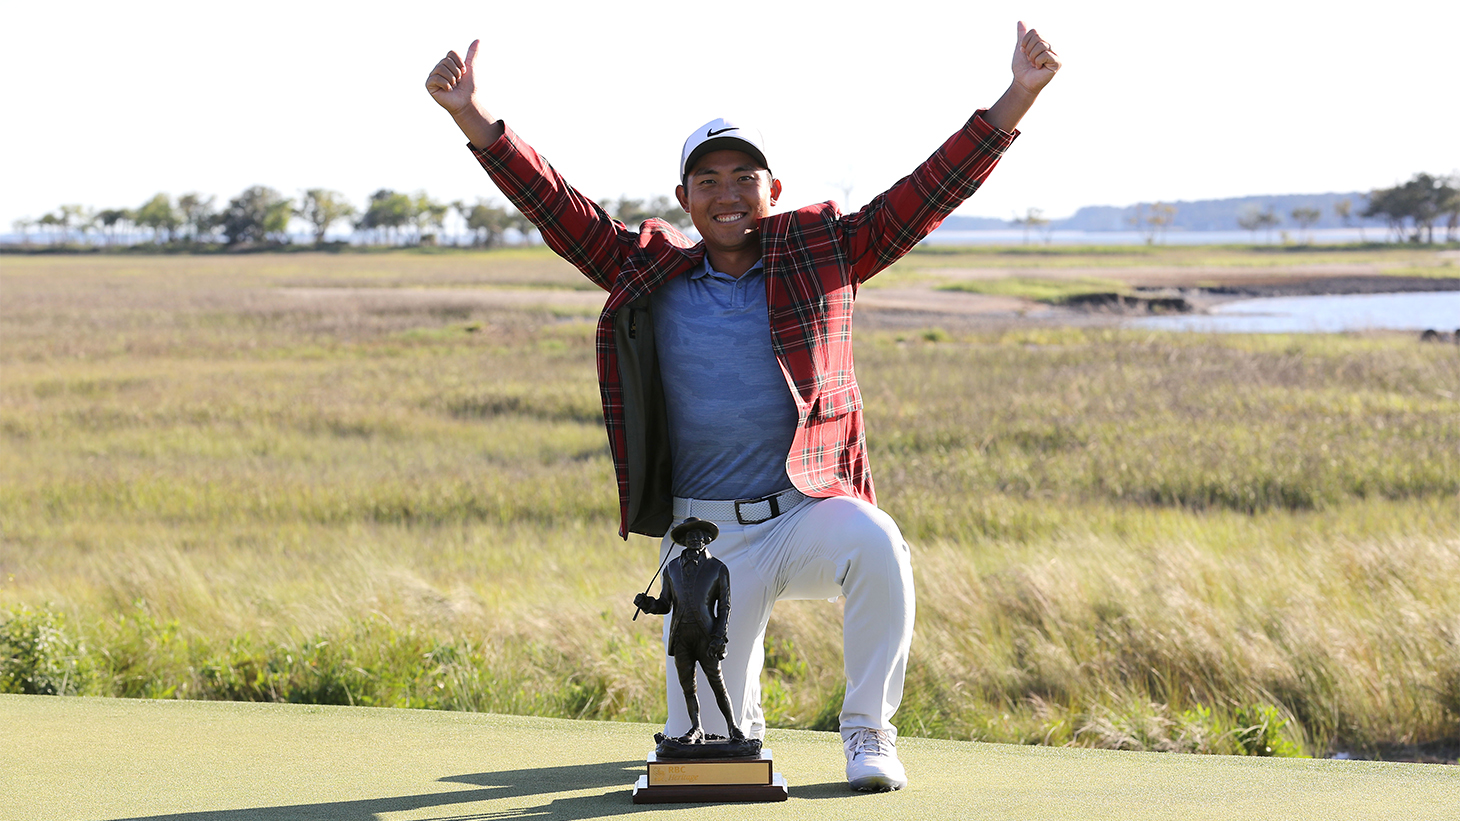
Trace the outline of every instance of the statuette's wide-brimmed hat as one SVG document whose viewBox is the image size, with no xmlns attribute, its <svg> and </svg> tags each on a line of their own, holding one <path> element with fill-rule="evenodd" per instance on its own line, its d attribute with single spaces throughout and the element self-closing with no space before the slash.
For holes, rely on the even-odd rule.
<svg viewBox="0 0 1460 821">
<path fill-rule="evenodd" d="M 677 544 L 683 544 L 690 533 L 697 532 L 704 533 L 707 537 L 706 541 L 712 541 L 717 538 L 719 533 L 718 526 L 712 522 L 690 517 L 671 531 L 671 537 Z"/>
</svg>

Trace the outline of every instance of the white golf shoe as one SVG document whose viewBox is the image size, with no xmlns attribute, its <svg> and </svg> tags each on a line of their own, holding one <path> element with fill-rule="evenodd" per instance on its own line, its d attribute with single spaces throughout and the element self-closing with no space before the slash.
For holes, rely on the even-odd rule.
<svg viewBox="0 0 1460 821">
<path fill-rule="evenodd" d="M 906 786 L 907 780 L 905 771 L 897 756 L 892 734 L 886 730 L 868 729 L 859 729 L 844 741 L 844 750 L 847 758 L 846 773 L 850 786 L 859 791 L 877 792 L 897 790 Z"/>
</svg>

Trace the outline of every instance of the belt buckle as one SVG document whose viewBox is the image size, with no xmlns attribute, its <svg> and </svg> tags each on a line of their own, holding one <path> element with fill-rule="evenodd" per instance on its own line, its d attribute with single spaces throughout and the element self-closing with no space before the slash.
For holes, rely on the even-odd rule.
<svg viewBox="0 0 1460 821">
<path fill-rule="evenodd" d="M 733 504 L 737 522 L 743 525 L 752 525 L 762 523 L 781 515 L 778 500 L 779 493 L 757 499 L 735 500 Z M 752 520 L 745 519 L 741 512 L 741 506 L 758 504 L 763 502 L 768 502 L 770 511 L 769 515 L 763 518 Z"/>
</svg>

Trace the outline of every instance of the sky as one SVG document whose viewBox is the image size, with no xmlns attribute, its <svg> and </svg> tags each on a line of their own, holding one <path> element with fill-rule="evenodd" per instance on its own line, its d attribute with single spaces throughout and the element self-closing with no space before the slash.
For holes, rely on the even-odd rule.
<svg viewBox="0 0 1460 821">
<path fill-rule="evenodd" d="M 1051 43 L 1065 65 L 1020 126 L 1021 135 L 984 187 L 956 213 L 1007 218 L 1034 206 L 1058 219 L 1082 206 L 1369 189 L 1394 185 L 1417 173 L 1460 171 L 1460 107 L 1453 103 L 1460 74 L 1454 59 L 1460 8 L 1454 0 L 1326 5 L 1278 0 L 1194 4 L 1169 2 L 886 3 L 743 0 L 732 4 L 583 2 L 397 4 L 257 0 L 246 4 L 18 0 L 7 7 L 0 30 L 3 177 L 0 181 L 0 230 L 71 202 L 97 208 L 138 206 L 157 192 L 216 194 L 220 204 L 250 185 L 265 184 L 294 197 L 305 188 L 333 188 L 359 206 L 375 189 L 424 190 L 440 201 L 501 197 L 464 147 L 465 139 L 424 90 L 425 77 L 446 51 L 483 39 L 476 70 L 490 107 L 589 197 L 671 195 L 681 142 L 698 124 L 723 115 L 759 126 L 788 208 L 832 198 L 859 206 L 915 167 L 978 108 L 992 104 L 1008 85 L 1016 22 L 1023 18 Z"/>
</svg>

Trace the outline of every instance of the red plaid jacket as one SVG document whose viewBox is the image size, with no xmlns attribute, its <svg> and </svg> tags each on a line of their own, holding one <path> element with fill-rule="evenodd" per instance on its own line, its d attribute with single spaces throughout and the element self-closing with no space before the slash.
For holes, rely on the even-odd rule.
<svg viewBox="0 0 1460 821">
<path fill-rule="evenodd" d="M 833 201 L 762 218 L 760 228 L 773 348 L 792 388 L 799 422 L 786 465 L 793 484 L 809 497 L 850 496 L 876 503 L 867 457 L 861 397 L 854 373 L 851 337 L 853 302 L 859 285 L 903 256 L 979 187 L 1016 136 L 987 125 L 979 111 L 918 168 L 854 214 L 843 215 Z M 509 127 L 496 143 L 473 153 L 507 198 L 539 228 L 546 243 L 609 294 L 598 324 L 596 350 L 603 410 L 621 501 L 621 537 L 633 532 L 660 537 L 672 523 L 667 425 L 653 344 L 650 295 L 665 282 L 703 263 L 704 248 L 659 219 L 646 221 L 634 232 L 574 189 Z"/>
</svg>

